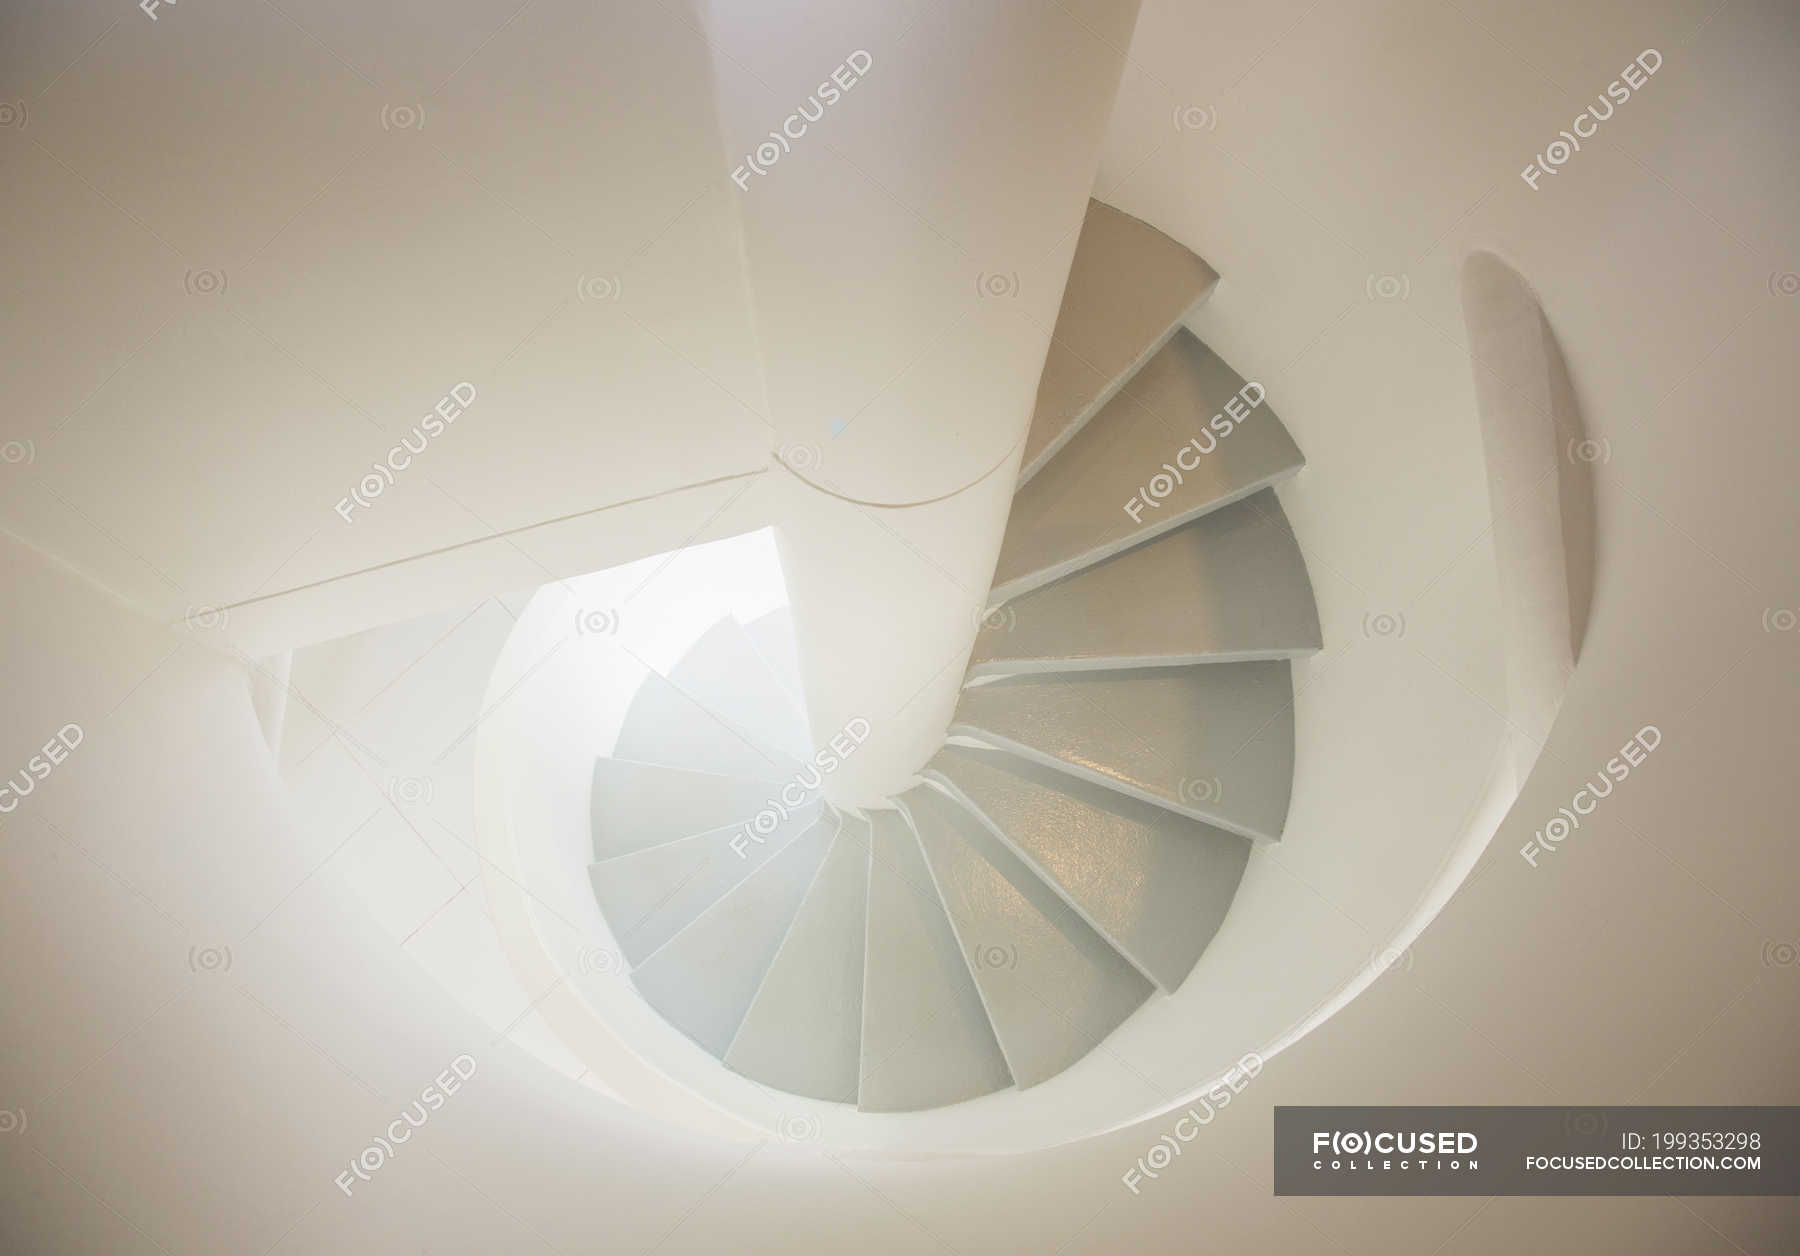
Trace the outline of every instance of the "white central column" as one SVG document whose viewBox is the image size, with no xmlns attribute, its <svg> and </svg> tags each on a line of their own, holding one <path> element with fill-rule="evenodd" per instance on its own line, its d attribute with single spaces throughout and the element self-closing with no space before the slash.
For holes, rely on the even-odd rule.
<svg viewBox="0 0 1800 1256">
<path fill-rule="evenodd" d="M 1005 523 L 1019 453 L 1138 8 L 1130 1 L 1078 20 L 1060 6 L 1026 2 L 905 6 L 882 0 L 775 5 L 718 0 L 704 8 L 771 445 L 792 484 L 782 494 L 782 538 L 813 733 L 824 739 L 856 717 L 870 722 L 871 739 L 826 787 L 839 802 L 873 802 L 902 787 L 942 740 Z"/>
</svg>

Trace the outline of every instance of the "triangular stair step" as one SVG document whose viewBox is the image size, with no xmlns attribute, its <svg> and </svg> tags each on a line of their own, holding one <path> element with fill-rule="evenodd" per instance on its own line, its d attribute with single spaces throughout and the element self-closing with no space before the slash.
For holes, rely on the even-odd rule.
<svg viewBox="0 0 1800 1256">
<path fill-rule="evenodd" d="M 831 850 L 799 910 L 726 1055 L 727 1067 L 782 1091 L 828 1101 L 855 1103 L 859 1082 L 870 835 L 868 823 L 845 814 Z"/>
<path fill-rule="evenodd" d="M 1028 672 L 1089 670 L 1296 657 L 1320 649 L 1319 621 L 1304 559 L 1273 490 L 1265 489 L 1242 501 L 1205 515 L 1158 538 L 1014 600 L 989 615 L 975 642 L 969 669 L 971 677 Z"/>
<path fill-rule="evenodd" d="M 766 837 L 736 824 L 650 847 L 590 865 L 589 874 L 595 897 L 627 963 L 635 967 L 818 821 L 824 804 L 815 802 L 780 820 Z"/>
<path fill-rule="evenodd" d="M 746 624 L 745 629 L 757 653 L 797 710 L 805 711 L 804 692 L 791 607 L 783 606 L 767 613 Z"/>
<path fill-rule="evenodd" d="M 1185 318 L 1209 296 L 1219 276 L 1212 268 L 1179 243 L 1141 221 L 1098 201 L 1089 201 L 1039 384 L 1018 480 L 1028 482 L 1148 358 L 1165 344 Z"/>
<path fill-rule="evenodd" d="M 1080 1060 L 1142 1004 L 1153 990 L 1153 984 L 963 807 L 934 788 L 912 790 L 900 800 L 913 825 L 1015 1082 L 1022 1088 L 1048 1079 Z"/>
<path fill-rule="evenodd" d="M 999 752 L 946 747 L 926 766 L 926 777 L 939 781 L 1120 953 L 1165 992 L 1177 990 L 1224 919 L 1247 862 L 1251 843 L 1247 839 Z"/>
<path fill-rule="evenodd" d="M 755 747 L 776 751 L 795 762 L 805 762 L 813 753 L 804 712 L 759 653 L 748 629 L 728 616 L 710 628 L 668 674 L 670 679 Z"/>
<path fill-rule="evenodd" d="M 1294 770 L 1294 714 L 1291 663 L 1279 660 L 1157 668 L 1015 676 L 963 691 L 949 731 L 1248 837 L 1277 840 L 1286 822 Z"/>
<path fill-rule="evenodd" d="M 838 825 L 835 817 L 825 815 L 633 971 L 631 979 L 640 993 L 665 1019 L 714 1056 L 723 1059 L 829 849 Z"/>
<path fill-rule="evenodd" d="M 700 701 L 655 672 L 647 673 L 624 717 L 612 755 L 621 759 L 778 783 L 791 779 L 800 765 L 779 751 L 756 746 L 732 726 L 706 709 Z"/>
<path fill-rule="evenodd" d="M 971 974 L 909 823 L 896 811 L 870 812 L 872 829 L 858 1107 L 865 1111 L 896 1112 L 924 1110 L 971 1099 L 1010 1086 L 1013 1082 Z"/>
<path fill-rule="evenodd" d="M 752 821 L 769 803 L 773 786 L 767 781 L 725 776 L 604 756 L 596 761 L 590 797 L 590 813 L 596 861 L 731 825 Z"/>
<path fill-rule="evenodd" d="M 992 600 L 997 602 L 1023 594 L 1244 497 L 1300 470 L 1305 460 L 1283 425 L 1241 377 L 1191 334 L 1182 329 L 1014 498 L 995 575 Z"/>
</svg>

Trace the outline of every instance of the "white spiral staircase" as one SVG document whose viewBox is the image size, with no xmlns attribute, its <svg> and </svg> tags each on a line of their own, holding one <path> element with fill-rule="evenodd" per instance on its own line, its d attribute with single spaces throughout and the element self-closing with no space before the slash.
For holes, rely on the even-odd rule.
<svg viewBox="0 0 1800 1256">
<path fill-rule="evenodd" d="M 1294 772 L 1294 701 L 1288 661 L 1321 648 L 1320 624 L 1304 560 L 1271 485 L 1299 471 L 1304 459 L 1278 419 L 1182 322 L 1218 279 L 1205 263 L 1150 227 L 1096 202 L 1088 212 L 1042 380 L 992 592 L 946 744 L 889 808 L 839 809 L 821 796 L 831 766 L 857 739 L 808 729 L 787 612 L 718 621 L 666 675 L 646 674 L 609 754 L 593 766 L 591 886 L 637 992 L 662 1018 L 736 1074 L 779 1092 L 886 1113 L 921 1111 L 1047 1080 L 1076 1063 L 1139 1009 L 1179 988 L 1228 913 L 1254 844 L 1281 838 Z"/>
</svg>

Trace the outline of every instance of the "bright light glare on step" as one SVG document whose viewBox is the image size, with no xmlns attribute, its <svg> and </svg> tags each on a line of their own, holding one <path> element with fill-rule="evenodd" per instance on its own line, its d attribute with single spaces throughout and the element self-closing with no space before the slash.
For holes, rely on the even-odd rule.
<svg viewBox="0 0 1800 1256">
<path fill-rule="evenodd" d="M 675 666 L 709 628 L 728 615 L 744 625 L 790 602 L 772 527 L 653 556 L 544 587 L 543 593 L 568 596 L 576 613 L 586 612 L 632 654 L 662 674 Z"/>
</svg>

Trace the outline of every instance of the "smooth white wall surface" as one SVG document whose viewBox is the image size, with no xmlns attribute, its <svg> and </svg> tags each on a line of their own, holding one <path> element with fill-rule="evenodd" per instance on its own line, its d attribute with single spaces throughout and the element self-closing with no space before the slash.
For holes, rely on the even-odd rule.
<svg viewBox="0 0 1800 1256">
<path fill-rule="evenodd" d="M 87 3 L 32 10 L 8 27 L 9 95 L 29 95 L 29 125 L 0 132 L 0 160 L 19 201 L 6 255 L 21 302 L 9 304 L 8 341 L 18 346 L 5 439 L 29 443 L 32 457 L 11 466 L 0 521 L 44 548 L 67 555 L 169 620 L 624 500 L 765 465 L 767 440 L 706 44 L 679 5 L 540 3 L 507 14 L 490 5 L 269 7 L 189 2 L 157 14 Z M 475 399 L 348 523 L 334 509 L 449 391 L 466 381 Z"/>
<path fill-rule="evenodd" d="M 579 514 L 767 466 L 771 450 L 859 496 L 909 503 L 964 488 L 1004 458 L 1023 429 L 1089 187 L 1136 3 L 1081 21 L 1052 5 L 788 5 L 535 2 L 509 14 L 488 5 L 247 7 L 191 1 L 149 14 L 89 3 L 33 8 L 8 19 L 7 90 L 25 124 L 0 128 L 0 162 L 18 199 L 8 238 L 11 412 L 0 429 L 9 452 L 0 525 L 69 560 L 164 620 L 303 590 L 272 636 L 308 640 L 320 585 Z M 777 166 L 740 189 L 730 175 L 809 96 L 821 114 Z M 434 595 L 426 574 L 413 613 L 503 591 L 518 582 Z M 459 580 L 504 578 L 504 541 L 458 571 Z M 420 424 L 457 387 L 472 397 L 435 433 Z M 595 537 L 577 571 L 620 561 L 619 544 Z M 354 580 L 324 627 L 359 628 Z M 827 107 L 815 99 L 834 69 L 853 86 Z"/>
</svg>

